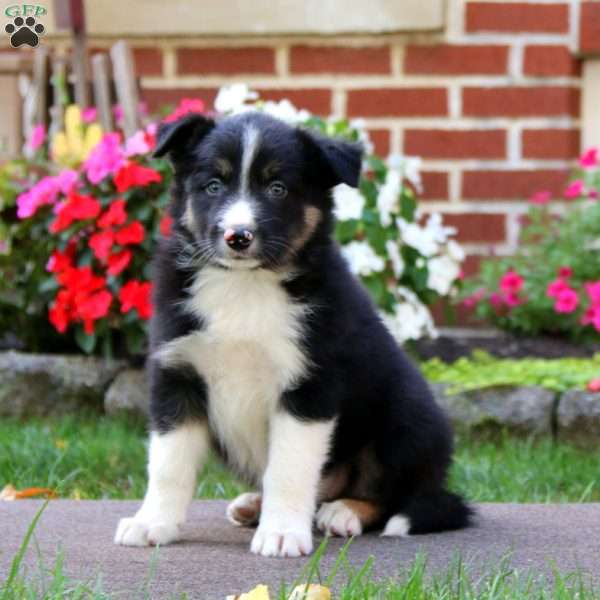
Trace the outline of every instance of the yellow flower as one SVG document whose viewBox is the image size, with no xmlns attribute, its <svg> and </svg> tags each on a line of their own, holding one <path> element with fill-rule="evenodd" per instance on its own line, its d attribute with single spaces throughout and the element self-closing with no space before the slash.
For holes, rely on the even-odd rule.
<svg viewBox="0 0 600 600">
<path fill-rule="evenodd" d="M 103 132 L 99 124 L 95 123 L 91 124 L 87 127 L 83 124 L 80 106 L 75 105 L 70 105 L 65 109 L 64 120 L 65 129 L 55 134 L 52 140 L 51 147 L 52 160 L 62 166 L 71 167 L 76 167 L 87 159 L 92 149 L 100 142 Z"/>
</svg>

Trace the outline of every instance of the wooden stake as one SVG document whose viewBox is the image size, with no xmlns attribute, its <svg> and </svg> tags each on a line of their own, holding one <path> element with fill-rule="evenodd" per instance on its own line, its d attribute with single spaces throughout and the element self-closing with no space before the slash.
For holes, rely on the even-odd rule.
<svg viewBox="0 0 600 600">
<path fill-rule="evenodd" d="M 135 78 L 135 74 L 133 56 L 129 45 L 124 41 L 119 41 L 113 45 L 110 51 L 113 67 L 113 73 L 118 101 L 122 108 L 124 117 L 123 129 L 127 137 L 133 135 L 139 128 L 139 103 L 137 85 Z"/>
<path fill-rule="evenodd" d="M 94 101 L 97 108 L 100 123 L 104 131 L 113 131 L 113 119 L 109 72 L 109 63 L 108 56 L 103 53 L 93 55 L 91 60 L 92 66 L 94 97 Z"/>
</svg>

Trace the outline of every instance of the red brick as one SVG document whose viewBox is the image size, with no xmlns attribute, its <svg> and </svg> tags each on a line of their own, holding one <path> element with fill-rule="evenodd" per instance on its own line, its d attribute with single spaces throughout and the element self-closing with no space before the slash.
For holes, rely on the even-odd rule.
<svg viewBox="0 0 600 600">
<path fill-rule="evenodd" d="M 161 76 L 163 72 L 163 62 L 161 49 L 153 48 L 133 48 L 133 54 L 136 72 L 136 76 Z"/>
<path fill-rule="evenodd" d="M 273 48 L 263 47 L 213 47 L 209 48 L 177 48 L 177 73 L 183 75 L 226 74 L 273 74 L 275 70 L 275 52 Z"/>
<path fill-rule="evenodd" d="M 504 171 L 482 170 L 480 171 L 469 171 L 463 172 L 462 185 L 462 198 L 466 200 L 493 199 L 523 200 L 528 199 L 536 192 L 542 190 L 549 190 L 554 197 L 561 196 L 568 178 L 568 172 L 559 170 L 516 170 Z"/>
<path fill-rule="evenodd" d="M 143 88 L 140 94 L 147 104 L 149 112 L 153 112 L 166 105 L 172 105 L 176 104 L 183 98 L 199 98 L 205 102 L 207 109 L 212 109 L 214 101 L 218 90 L 214 88 L 169 88 L 165 89 L 153 88 Z"/>
<path fill-rule="evenodd" d="M 483 74 L 496 75 L 506 74 L 507 70 L 508 47 L 497 45 L 442 45 L 411 45 L 406 48 L 404 70 L 406 74 L 459 75 Z"/>
<path fill-rule="evenodd" d="M 303 46 L 292 46 L 290 53 L 290 71 L 294 74 L 314 74 L 323 73 L 346 74 L 387 74 L 391 72 L 390 50 L 388 46 L 358 47 L 324 46 Z"/>
<path fill-rule="evenodd" d="M 471 32 L 483 31 L 506 32 L 566 33 L 569 29 L 568 4 L 545 4 L 529 2 L 514 3 L 502 2 L 468 2 L 466 16 L 466 31 Z"/>
<path fill-rule="evenodd" d="M 447 90 L 443 88 L 375 88 L 373 89 L 349 90 L 347 94 L 347 114 L 351 117 L 395 117 L 428 116 L 447 116 L 448 110 Z"/>
<path fill-rule="evenodd" d="M 470 87 L 463 88 L 463 114 L 469 116 L 478 116 L 482 117 L 503 116 L 511 117 L 524 116 L 560 116 L 564 115 L 579 116 L 579 100 L 580 96 L 578 88 L 557 86 L 533 87 L 511 87 L 486 88 Z"/>
<path fill-rule="evenodd" d="M 407 129 L 404 133 L 404 153 L 408 155 L 418 155 L 424 158 L 435 159 L 466 159 L 470 158 L 487 159 L 500 159 L 506 157 L 506 131 L 501 129 L 489 130 L 455 130 L 433 129 Z"/>
<path fill-rule="evenodd" d="M 568 47 L 559 45 L 537 45 L 533 46 L 527 46 L 525 50 L 523 70 L 526 75 L 547 77 L 558 76 L 576 76 L 580 75 L 581 69 L 581 62 L 572 55 Z"/>
<path fill-rule="evenodd" d="M 462 242 L 468 242 L 475 243 L 488 242 L 492 243 L 505 241 L 506 235 L 506 214 L 458 213 L 442 213 L 444 225 L 457 228 L 457 232 L 456 239 Z"/>
<path fill-rule="evenodd" d="M 580 145 L 580 131 L 577 129 L 525 129 L 522 134 L 522 153 L 524 158 L 539 159 L 570 159 L 575 158 L 579 155 Z"/>
<path fill-rule="evenodd" d="M 390 154 L 391 140 L 391 132 L 387 129 L 370 129 L 368 132 L 370 139 L 374 146 L 376 154 L 382 157 L 386 157 Z"/>
<path fill-rule="evenodd" d="M 421 175 L 423 190 L 419 197 L 420 200 L 447 200 L 449 196 L 448 189 L 448 175 L 446 172 L 426 171 L 422 171 Z"/>
<path fill-rule="evenodd" d="M 279 101 L 283 99 L 288 99 L 296 108 L 305 109 L 319 115 L 329 115 L 331 112 L 331 90 L 322 88 L 291 89 L 277 88 L 262 88 L 257 90 L 261 99 L 268 100 Z"/>
<path fill-rule="evenodd" d="M 580 33 L 580 51 L 584 53 L 600 53 L 600 2 L 589 0 L 580 3 L 581 7 L 579 27 Z"/>
<path fill-rule="evenodd" d="M 465 277 L 468 278 L 478 274 L 480 270 L 481 261 L 489 257 L 478 255 L 467 255 L 462 265 L 462 270 Z"/>
</svg>

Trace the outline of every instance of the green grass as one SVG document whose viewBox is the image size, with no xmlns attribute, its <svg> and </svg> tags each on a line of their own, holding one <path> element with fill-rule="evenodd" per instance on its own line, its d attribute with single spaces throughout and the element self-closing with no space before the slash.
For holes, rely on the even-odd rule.
<svg viewBox="0 0 600 600">
<path fill-rule="evenodd" d="M 146 431 L 142 424 L 133 420 L 89 416 L 57 419 L 19 421 L 14 419 L 3 419 L 0 423 L 0 488 L 8 482 L 19 488 L 36 486 L 56 488 L 62 498 L 84 498 L 134 499 L 143 497 L 146 480 Z M 567 443 L 554 443 L 547 438 L 536 441 L 499 435 L 496 439 L 470 439 L 466 436 L 458 439 L 455 461 L 451 474 L 451 487 L 476 502 L 567 502 L 600 501 L 600 446 L 584 450 Z M 197 496 L 204 498 L 231 498 L 244 489 L 219 463 L 211 459 L 199 481 Z"/>
</svg>

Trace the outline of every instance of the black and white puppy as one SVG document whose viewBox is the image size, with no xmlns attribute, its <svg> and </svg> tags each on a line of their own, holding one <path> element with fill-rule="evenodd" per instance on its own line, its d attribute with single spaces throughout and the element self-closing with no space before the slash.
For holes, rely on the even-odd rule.
<svg viewBox="0 0 600 600">
<path fill-rule="evenodd" d="M 324 532 L 343 536 L 357 535 L 368 529 L 383 528 L 383 535 L 408 535 L 465 527 L 471 512 L 462 499 L 444 488 L 452 451 L 452 431 L 419 372 L 407 359 L 381 321 L 367 293 L 351 273 L 332 238 L 332 188 L 339 183 L 357 186 L 361 167 L 361 147 L 344 141 L 327 139 L 259 113 L 248 113 L 215 122 L 202 116 L 191 116 L 160 128 L 156 156 L 169 155 L 176 173 L 170 210 L 174 221 L 172 236 L 162 241 L 155 264 L 155 313 L 152 323 L 150 368 L 152 429 L 149 453 L 149 485 L 143 505 L 133 518 L 121 519 L 114 541 L 127 545 L 165 544 L 176 540 L 195 489 L 197 474 L 211 445 L 231 467 L 262 492 L 242 495 L 228 507 L 228 519 L 237 524 L 258 524 L 250 551 L 266 556 L 297 556 L 311 553 L 313 522 Z"/>
</svg>

